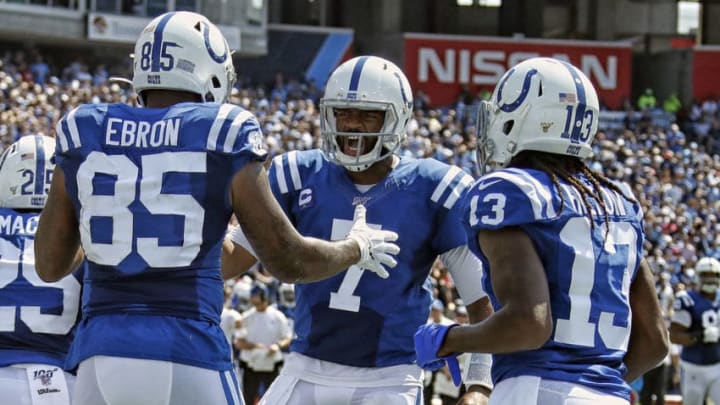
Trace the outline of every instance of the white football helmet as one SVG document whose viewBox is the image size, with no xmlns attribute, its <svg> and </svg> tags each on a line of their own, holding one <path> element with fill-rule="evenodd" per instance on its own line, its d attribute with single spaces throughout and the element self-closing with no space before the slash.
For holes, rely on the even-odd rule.
<svg viewBox="0 0 720 405">
<path fill-rule="evenodd" d="M 329 78 L 324 95 L 320 102 L 321 124 L 321 133 L 323 141 L 323 149 L 328 159 L 353 171 L 363 171 L 376 162 L 384 159 L 395 152 L 406 138 L 405 130 L 413 111 L 413 94 L 406 76 L 394 63 L 379 57 L 371 56 L 360 56 L 347 61 L 340 65 Z M 378 133 L 338 132 L 336 124 L 335 109 L 355 109 L 385 111 L 384 125 Z M 360 150 L 367 137 L 379 137 L 374 147 L 368 153 L 356 156 L 344 154 L 338 142 L 338 137 L 360 137 Z"/>
<path fill-rule="evenodd" d="M 55 147 L 55 139 L 44 135 L 35 135 L 33 136 L 24 136 L 7 148 L 0 158 L 0 207 L 16 209 L 35 209 L 39 210 L 44 207 L 50 186 L 55 165 L 51 160 Z"/>
<path fill-rule="evenodd" d="M 279 285 L 278 291 L 279 299 L 279 303 L 285 307 L 290 308 L 294 308 L 296 304 L 295 299 L 295 295 L 294 284 L 283 283 Z"/>
<path fill-rule="evenodd" d="M 702 291 L 707 293 L 714 294 L 720 286 L 720 261 L 711 257 L 706 257 L 699 259 L 695 266 L 696 274 Z"/>
<path fill-rule="evenodd" d="M 143 90 L 157 89 L 187 91 L 200 95 L 203 102 L 214 102 L 223 103 L 229 96 L 235 82 L 236 76 L 232 60 L 232 53 L 220 29 L 202 15 L 192 12 L 181 11 L 166 13 L 152 20 L 141 33 L 135 45 L 132 83 L 140 103 L 144 103 Z"/>
<path fill-rule="evenodd" d="M 592 142 L 598 127 L 599 103 L 595 89 L 585 74 L 568 62 L 544 57 L 536 57 L 524 61 L 514 66 L 503 75 L 495 88 L 490 101 L 482 102 L 478 115 L 478 162 L 481 173 L 485 171 L 486 165 L 493 167 L 506 167 L 514 156 L 523 151 L 530 150 L 585 158 L 590 154 Z"/>
</svg>

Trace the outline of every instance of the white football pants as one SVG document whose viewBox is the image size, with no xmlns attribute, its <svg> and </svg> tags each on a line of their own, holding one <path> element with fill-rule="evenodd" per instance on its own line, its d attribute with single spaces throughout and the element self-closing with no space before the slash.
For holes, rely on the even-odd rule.
<svg viewBox="0 0 720 405">
<path fill-rule="evenodd" d="M 495 385 L 490 397 L 489 405 L 619 405 L 630 405 L 629 401 L 619 397 L 602 393 L 581 385 L 559 381 L 542 379 L 534 376 L 520 376 L 504 380 Z"/>
<path fill-rule="evenodd" d="M 378 368 L 364 368 L 347 366 L 315 359 L 296 353 L 290 353 L 286 358 L 280 373 L 261 400 L 259 405 L 414 405 L 423 403 L 422 389 L 423 373 L 419 367 L 410 364 Z"/>
<path fill-rule="evenodd" d="M 704 405 L 706 397 L 710 398 L 715 404 L 720 404 L 720 364 L 708 365 L 699 365 L 683 361 L 681 361 L 681 390 L 683 398 L 683 405 Z"/>
<path fill-rule="evenodd" d="M 195 405 L 202 404 L 225 405 L 244 405 L 243 399 L 239 392 L 237 379 L 233 371 L 219 371 L 164 361 L 104 356 L 95 356 L 80 362 L 74 393 L 75 403 L 85 405 Z"/>
</svg>

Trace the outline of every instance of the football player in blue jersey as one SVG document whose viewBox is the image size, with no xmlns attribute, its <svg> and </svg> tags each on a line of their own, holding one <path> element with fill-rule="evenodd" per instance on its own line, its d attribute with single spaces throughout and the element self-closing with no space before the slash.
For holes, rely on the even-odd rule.
<svg viewBox="0 0 720 405">
<path fill-rule="evenodd" d="M 481 263 L 467 248 L 460 218 L 459 201 L 472 182 L 472 178 L 456 167 L 431 159 L 401 158 L 395 153 L 404 140 L 406 127 L 412 113 L 412 91 L 404 74 L 396 65 L 379 57 L 361 56 L 342 63 L 331 75 L 320 104 L 323 150 L 295 151 L 274 157 L 270 171 L 270 183 L 275 197 L 300 233 L 318 238 L 341 239 L 349 232 L 355 205 L 366 204 L 369 226 L 398 232 L 401 250 L 396 267 L 386 282 L 353 266 L 329 280 L 295 286 L 295 338 L 280 374 L 260 403 L 270 405 L 302 404 L 331 405 L 341 403 L 407 405 L 422 403 L 422 370 L 414 364 L 413 334 L 418 326 L 426 322 L 433 297 L 428 275 L 438 254 L 449 268 L 461 295 L 475 321 L 482 319 L 492 310 L 482 287 Z M 479 358 L 473 380 L 464 382 L 490 384 L 488 363 Z M 232 253 L 238 260 L 253 248 L 244 243 L 240 227 L 230 235 L 243 249 L 235 248 Z M 237 272 L 247 267 L 247 263 L 233 267 Z M 482 393 L 472 392 L 467 397 L 481 397 Z"/>
<path fill-rule="evenodd" d="M 582 159 L 589 155 L 598 123 L 599 105 L 594 86 L 580 70 L 565 61 L 548 58 L 533 58 L 517 64 L 502 76 L 489 102 L 482 103 L 478 128 L 478 162 L 482 171 L 488 166 L 497 169 L 478 179 L 462 203 L 469 245 L 482 260 L 489 275 L 484 282 L 495 309 L 494 315 L 482 322 L 467 326 L 426 325 L 418 330 L 415 341 L 419 364 L 433 369 L 463 351 L 493 353 L 492 377 L 495 383 L 490 404 L 629 404 L 630 388 L 627 384 L 658 364 L 668 351 L 667 332 L 655 292 L 652 274 L 643 258 L 643 213 L 627 185 L 615 183 L 586 167 Z"/>
<path fill-rule="evenodd" d="M 219 324 L 223 300 L 223 282 L 220 266 L 221 249 L 230 216 L 234 212 L 267 269 L 283 281 L 302 282 L 327 278 L 353 265 L 386 275 L 383 265 L 392 266 L 399 247 L 391 242 L 398 235 L 366 226 L 364 207 L 359 207 L 346 239 L 330 242 L 300 236 L 272 197 L 263 163 L 267 156 L 258 122 L 249 111 L 224 103 L 236 79 L 230 50 L 220 30 L 204 16 L 189 12 L 170 12 L 155 18 L 141 33 L 135 46 L 133 86 L 144 109 L 121 104 L 89 104 L 76 107 L 57 123 L 57 166 L 47 203 L 38 227 L 35 249 L 38 273 L 44 281 L 57 280 L 67 274 L 74 257 L 84 254 L 89 265 L 83 297 L 82 316 L 67 361 L 70 368 L 79 367 L 74 396 L 80 404 L 243 404 L 230 360 L 228 343 Z"/>
<path fill-rule="evenodd" d="M 677 292 L 675 303 L 675 308 L 670 328 L 670 337 L 673 342 L 684 346 L 680 355 L 680 366 L 682 371 L 681 384 L 681 390 L 684 405 L 703 405 L 707 396 L 716 404 L 720 403 L 720 300 L 717 293 L 720 282 L 720 263 L 717 259 L 710 257 L 703 257 L 695 264 L 695 271 L 698 278 L 699 291 L 692 290 Z"/>
<path fill-rule="evenodd" d="M 49 136 L 36 135 L 22 137 L 7 148 L 0 158 L 0 404 L 69 404 L 72 397 L 70 392 L 76 377 L 62 370 L 79 313 L 81 285 L 81 271 L 52 283 L 46 283 L 39 278 L 35 270 L 34 239 L 40 214 L 45 203 L 54 168 L 51 158 L 55 147 L 55 140 Z"/>
</svg>

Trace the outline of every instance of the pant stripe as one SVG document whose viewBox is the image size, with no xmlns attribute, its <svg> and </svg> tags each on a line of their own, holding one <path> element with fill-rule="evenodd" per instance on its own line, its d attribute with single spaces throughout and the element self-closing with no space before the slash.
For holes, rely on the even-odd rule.
<svg viewBox="0 0 720 405">
<path fill-rule="evenodd" d="M 233 397 L 231 389 L 226 378 L 225 372 L 221 371 L 219 371 L 219 375 L 223 389 L 226 399 L 228 405 L 236 405 L 236 403 Z"/>
</svg>

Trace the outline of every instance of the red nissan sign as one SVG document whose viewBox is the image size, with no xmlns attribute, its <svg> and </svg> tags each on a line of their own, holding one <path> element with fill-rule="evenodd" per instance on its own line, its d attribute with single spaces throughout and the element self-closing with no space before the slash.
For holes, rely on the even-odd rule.
<svg viewBox="0 0 720 405">
<path fill-rule="evenodd" d="M 428 95 L 433 106 L 445 106 L 455 103 L 463 88 L 469 89 L 473 95 L 484 89 L 491 91 L 502 75 L 509 67 L 531 57 L 546 56 L 566 60 L 580 68 L 590 79 L 596 87 L 601 102 L 614 109 L 620 109 L 623 101 L 631 96 L 632 52 L 630 43 L 559 40 L 520 39 L 422 34 L 404 34 L 405 71 L 415 92 L 421 90 Z"/>
<path fill-rule="evenodd" d="M 720 96 L 720 81 L 717 80 L 718 72 L 720 72 L 720 46 L 696 46 L 693 51 L 693 97 L 699 100 L 716 99 Z"/>
</svg>

